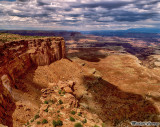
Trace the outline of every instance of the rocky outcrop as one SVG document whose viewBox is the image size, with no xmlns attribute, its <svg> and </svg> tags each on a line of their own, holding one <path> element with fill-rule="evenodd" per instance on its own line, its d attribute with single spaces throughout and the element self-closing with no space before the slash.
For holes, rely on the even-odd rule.
<svg viewBox="0 0 160 127">
<path fill-rule="evenodd" d="M 0 53 L 1 57 L 0 58 L 0 76 L 2 76 L 7 73 L 13 82 L 21 75 L 25 73 L 28 69 L 29 68 L 34 65 L 42 66 L 44 65 L 48 65 L 53 62 L 60 59 L 65 57 L 65 43 L 63 38 L 59 37 L 54 37 L 50 38 L 46 38 L 30 40 L 24 40 L 9 42 L 4 44 L 1 52 Z"/>
<path fill-rule="evenodd" d="M 60 59 L 65 57 L 65 44 L 63 38 L 49 38 L 45 39 L 39 39 L 36 41 L 30 41 L 29 44 L 29 48 L 28 52 L 30 55 L 31 60 L 34 64 L 42 66 L 43 65 L 47 65 L 53 62 L 53 61 L 60 60 Z"/>
<path fill-rule="evenodd" d="M 46 126 L 47 127 L 51 126 L 58 127 L 56 126 L 69 127 L 85 127 L 100 126 L 102 125 L 102 121 L 96 114 L 90 113 L 87 109 L 82 106 L 79 106 L 79 102 L 76 98 L 73 93 L 74 91 L 74 85 L 75 85 L 73 81 L 68 81 L 64 82 L 60 81 L 57 83 L 49 83 L 49 87 L 45 89 L 42 89 L 42 93 L 43 93 L 40 99 L 41 99 L 42 103 L 39 111 L 35 116 L 34 118 L 33 118 L 24 125 L 24 127 L 26 126 L 37 127 L 42 127 Z"/>
<path fill-rule="evenodd" d="M 14 102 L 12 96 L 12 87 L 15 87 L 15 83 L 18 77 L 25 73 L 30 67 L 35 66 L 39 66 L 48 65 L 53 62 L 60 59 L 65 57 L 65 42 L 63 38 L 59 37 L 53 37 L 49 38 L 44 38 L 29 40 L 22 40 L 10 42 L 6 42 L 5 44 L 1 45 L 0 46 L 0 123 L 7 125 L 10 127 L 12 126 L 12 114 L 14 110 Z"/>
<path fill-rule="evenodd" d="M 10 88 L 10 80 L 9 80 L 7 75 L 3 75 L 1 79 L 4 81 L 0 82 L 0 123 L 4 124 L 5 125 L 9 125 L 7 126 L 12 127 L 13 122 L 12 119 L 12 115 L 14 111 L 15 107 L 15 105 L 12 97 L 10 93 L 7 88 L 11 89 Z M 2 86 L 4 85 L 5 87 Z"/>
</svg>

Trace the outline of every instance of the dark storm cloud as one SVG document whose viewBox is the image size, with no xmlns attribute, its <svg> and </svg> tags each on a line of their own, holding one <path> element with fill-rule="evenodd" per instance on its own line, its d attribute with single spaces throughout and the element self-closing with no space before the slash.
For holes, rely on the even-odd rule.
<svg viewBox="0 0 160 127">
<path fill-rule="evenodd" d="M 155 4 L 159 3 L 160 1 L 158 0 L 152 0 L 154 1 L 149 1 L 148 5 Z"/>
<path fill-rule="evenodd" d="M 31 0 L 29 0 L 16 0 L 19 2 L 27 2 Z"/>
<path fill-rule="evenodd" d="M 45 2 L 39 1 L 37 1 L 37 5 L 40 6 L 50 5 L 50 4 Z"/>
<path fill-rule="evenodd" d="M 160 0 L 142 0 L 142 2 L 138 0 L 136 0 L 135 3 L 136 6 L 141 8 L 146 5 L 154 5 L 159 3 L 160 1 Z"/>
<path fill-rule="evenodd" d="M 61 22 L 66 23 L 64 22 L 70 23 L 74 23 L 79 21 L 81 20 L 64 20 Z"/>
<path fill-rule="evenodd" d="M 74 17 L 80 17 L 82 15 L 80 14 L 70 14 L 67 16 Z"/>
<path fill-rule="evenodd" d="M 49 12 L 55 12 L 60 8 L 52 7 L 44 7 L 44 11 L 45 10 Z"/>
<path fill-rule="evenodd" d="M 82 15 L 86 18 L 90 18 L 88 19 L 95 17 L 99 16 L 98 17 L 101 15 L 99 14 L 95 14 L 95 11 L 91 12 L 86 12 Z"/>
<path fill-rule="evenodd" d="M 12 2 L 17 0 L 0 0 L 1 1 L 9 1 Z"/>
<path fill-rule="evenodd" d="M 49 20 L 41 20 L 38 22 L 43 23 L 60 23 L 61 21 L 51 19 Z"/>
<path fill-rule="evenodd" d="M 110 9 L 118 8 L 126 5 L 132 3 L 130 2 L 124 2 L 120 1 L 122 2 L 112 1 L 114 2 L 98 2 L 83 4 L 78 4 L 71 7 L 76 8 L 95 8 L 100 7 Z"/>
<path fill-rule="evenodd" d="M 10 16 L 15 16 L 23 18 L 29 17 L 33 18 L 38 17 L 42 17 L 40 18 L 45 17 L 50 17 L 48 13 L 34 14 L 36 13 L 15 13 L 11 11 L 9 11 L 8 14 Z"/>
<path fill-rule="evenodd" d="M 72 11 L 72 8 L 66 8 L 63 10 L 67 12 Z"/>
<path fill-rule="evenodd" d="M 98 16 L 101 17 L 109 17 L 107 16 L 113 17 L 115 21 L 119 21 L 122 22 L 124 21 L 133 22 L 149 19 L 151 19 L 159 15 L 158 13 L 152 12 L 142 12 L 144 13 L 140 12 L 142 13 L 138 12 L 124 11 L 111 11 L 107 13 L 103 13 Z"/>
<path fill-rule="evenodd" d="M 142 2 L 141 2 L 138 0 L 136 0 L 135 4 L 135 8 L 136 7 L 140 9 L 148 10 L 152 11 L 152 10 L 154 7 L 155 6 L 159 3 L 160 3 L 160 0 L 144 0 L 146 1 L 142 0 Z"/>
<path fill-rule="evenodd" d="M 124 22 L 122 21 L 134 22 L 144 20 L 153 18 L 157 16 L 157 13 L 151 13 L 153 12 L 149 13 L 140 13 L 128 12 L 124 12 L 119 15 L 114 16 L 115 21 L 117 21 Z"/>
</svg>

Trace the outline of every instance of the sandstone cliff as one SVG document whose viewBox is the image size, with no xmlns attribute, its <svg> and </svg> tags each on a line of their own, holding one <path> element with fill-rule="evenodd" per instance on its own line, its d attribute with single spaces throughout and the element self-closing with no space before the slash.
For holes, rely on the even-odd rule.
<svg viewBox="0 0 160 127">
<path fill-rule="evenodd" d="M 29 40 L 23 40 L 8 42 L 0 46 L 0 123 L 7 125 L 12 127 L 12 114 L 14 110 L 15 107 L 14 102 L 12 96 L 12 88 L 15 87 L 15 83 L 18 77 L 25 73 L 31 66 L 39 66 L 48 65 L 53 62 L 60 59 L 65 57 L 65 42 L 63 38 L 59 37 L 54 37 L 50 38 L 44 38 Z"/>
<path fill-rule="evenodd" d="M 15 105 L 13 99 L 10 94 L 8 90 L 3 87 L 1 83 L 0 84 L 0 123 L 10 126 L 13 124 L 12 118 L 12 114 L 15 108 Z M 7 79 L 3 79 L 3 83 L 5 84 L 9 84 L 9 80 Z"/>
</svg>

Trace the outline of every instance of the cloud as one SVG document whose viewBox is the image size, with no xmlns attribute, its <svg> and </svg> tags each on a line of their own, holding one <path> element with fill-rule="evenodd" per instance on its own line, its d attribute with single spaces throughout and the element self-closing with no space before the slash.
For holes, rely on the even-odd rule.
<svg viewBox="0 0 160 127">
<path fill-rule="evenodd" d="M 41 28 L 46 29 L 68 29 L 72 30 L 79 29 L 77 30 L 100 29 L 124 29 L 132 27 L 156 27 L 160 25 L 159 21 L 160 19 L 160 1 L 158 0 L 100 0 L 44 0 L 0 0 L 0 26 L 4 29 L 9 25 L 14 28 L 24 28 L 23 25 L 28 28 L 39 29 Z"/>
<path fill-rule="evenodd" d="M 121 22 L 125 21 L 132 22 L 146 20 L 154 17 L 158 14 L 156 13 L 151 13 L 153 12 L 149 13 L 142 13 L 128 12 L 121 12 L 120 15 L 116 15 L 115 17 L 115 21 L 120 21 Z"/>
<path fill-rule="evenodd" d="M 37 6 L 41 6 L 50 5 L 50 4 L 45 2 L 39 1 L 37 1 Z"/>
<path fill-rule="evenodd" d="M 23 2 L 27 2 L 31 0 L 18 0 L 16 1 Z"/>
<path fill-rule="evenodd" d="M 122 1 L 120 2 L 114 1 L 110 1 L 108 2 L 93 2 L 95 3 L 91 2 L 92 3 L 78 4 L 71 7 L 76 8 L 97 8 L 98 7 L 110 9 L 118 8 L 126 5 L 130 3 L 131 2 L 126 2 Z"/>
<path fill-rule="evenodd" d="M 17 0 L 0 0 L 1 1 L 9 1 L 12 2 Z"/>
</svg>

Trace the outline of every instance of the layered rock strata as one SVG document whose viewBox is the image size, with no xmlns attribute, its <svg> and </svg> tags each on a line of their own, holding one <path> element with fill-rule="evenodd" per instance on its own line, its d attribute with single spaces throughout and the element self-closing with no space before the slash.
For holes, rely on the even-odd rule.
<svg viewBox="0 0 160 127">
<path fill-rule="evenodd" d="M 15 83 L 17 79 L 27 71 L 30 67 L 35 66 L 39 66 L 48 65 L 53 62 L 65 57 L 65 42 L 63 38 L 59 37 L 53 37 L 51 38 L 45 38 L 29 40 L 22 40 L 4 43 L 4 44 L 0 46 L 0 123 L 4 124 L 5 125 L 12 126 L 12 114 L 14 110 L 15 107 L 12 95 L 12 87 L 16 87 Z"/>
</svg>

